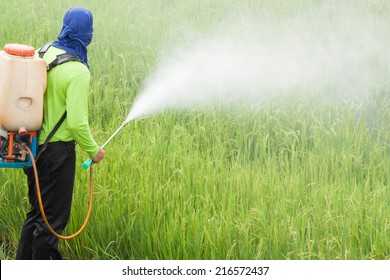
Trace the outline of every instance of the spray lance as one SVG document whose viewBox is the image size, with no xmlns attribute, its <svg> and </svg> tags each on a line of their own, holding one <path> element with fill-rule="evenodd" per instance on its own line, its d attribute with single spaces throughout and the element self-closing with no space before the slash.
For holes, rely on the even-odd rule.
<svg viewBox="0 0 390 280">
<path fill-rule="evenodd" d="M 128 122 L 129 124 L 129 120 L 125 120 L 121 125 L 106 141 L 101 147 L 103 149 L 115 136 Z M 87 169 L 93 163 L 92 158 L 88 158 L 82 165 L 83 170 L 84 169 Z"/>
</svg>

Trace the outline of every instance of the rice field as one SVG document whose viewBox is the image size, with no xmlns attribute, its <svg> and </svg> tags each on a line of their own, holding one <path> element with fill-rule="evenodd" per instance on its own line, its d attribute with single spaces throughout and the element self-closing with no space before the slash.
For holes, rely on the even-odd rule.
<svg viewBox="0 0 390 280">
<path fill-rule="evenodd" d="M 242 104 L 235 108 L 216 104 L 209 109 L 172 110 L 130 123 L 107 145 L 105 160 L 94 168 L 94 204 L 91 219 L 85 231 L 78 238 L 59 242 L 64 259 L 121 259 L 162 260 L 266 259 L 279 260 L 292 259 L 305 260 L 346 259 L 351 260 L 390 259 L 390 87 L 388 82 L 369 87 L 360 100 L 318 98 L 318 92 L 303 90 L 279 96 L 260 106 Z M 126 117 L 144 81 L 164 54 L 179 44 L 187 44 L 196 36 L 217 29 L 224 20 L 235 17 L 244 22 L 249 11 L 252 17 L 280 19 L 296 16 L 321 7 L 313 1 L 265 0 L 261 1 L 205 0 L 183 1 L 172 0 L 122 1 L 74 1 L 44 0 L 40 1 L 19 1 L 24 5 L 10 1 L 0 4 L 0 46 L 13 41 L 38 47 L 55 39 L 61 29 L 63 13 L 72 5 L 82 5 L 92 10 L 94 17 L 94 39 L 88 50 L 92 77 L 90 99 L 90 122 L 93 135 L 102 144 L 119 126 Z M 0 169 L 0 259 L 14 259 L 21 228 L 28 207 L 26 180 L 22 170 Z M 77 171 L 71 220 L 64 234 L 73 234 L 83 222 L 88 206 L 88 173 L 79 167 Z M 384 30 L 389 31 L 389 1 L 350 1 L 341 4 L 347 10 L 357 10 L 368 18 L 381 22 Z M 78 148 L 77 153 L 78 167 L 86 159 L 87 155 Z M 319 94 L 334 94 L 331 87 L 325 90 L 318 85 Z M 338 9 L 339 1 L 326 1 L 334 9 Z M 390 75 L 387 67 L 382 72 Z"/>
</svg>

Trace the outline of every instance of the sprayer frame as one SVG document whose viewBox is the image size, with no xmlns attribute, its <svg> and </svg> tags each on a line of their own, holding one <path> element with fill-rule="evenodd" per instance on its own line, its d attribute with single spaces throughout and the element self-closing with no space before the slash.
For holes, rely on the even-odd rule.
<svg viewBox="0 0 390 280">
<path fill-rule="evenodd" d="M 27 145 L 30 149 L 34 157 L 35 157 L 37 153 L 38 141 L 37 132 L 29 132 L 25 135 L 21 136 L 16 132 L 10 132 L 10 134 L 8 148 L 12 150 L 13 138 L 14 137 L 21 137 L 23 140 L 27 138 L 29 139 L 29 141 L 25 141 Z M 31 158 L 28 154 L 27 157 L 25 161 L 18 161 L 17 159 L 13 160 L 0 160 L 0 168 L 28 168 L 32 167 L 32 162 Z"/>
</svg>

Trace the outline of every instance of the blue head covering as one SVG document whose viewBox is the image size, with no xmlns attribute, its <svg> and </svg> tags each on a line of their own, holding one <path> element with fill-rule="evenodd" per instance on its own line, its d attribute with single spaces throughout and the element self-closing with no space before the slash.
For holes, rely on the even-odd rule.
<svg viewBox="0 0 390 280">
<path fill-rule="evenodd" d="M 77 54 L 81 60 L 88 66 L 87 47 L 92 40 L 93 30 L 93 17 L 91 11 L 81 7 L 73 7 L 68 10 L 64 15 L 63 24 L 62 30 L 58 36 L 58 40 L 53 42 L 53 46 L 64 50 L 69 53 Z"/>
</svg>

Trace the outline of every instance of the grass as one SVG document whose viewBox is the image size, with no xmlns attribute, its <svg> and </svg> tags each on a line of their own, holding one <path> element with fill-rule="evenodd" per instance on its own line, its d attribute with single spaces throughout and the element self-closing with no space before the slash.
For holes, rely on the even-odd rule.
<svg viewBox="0 0 390 280">
<path fill-rule="evenodd" d="M 384 85 L 369 92 L 367 102 L 360 106 L 320 100 L 305 92 L 278 99 L 260 107 L 244 106 L 226 109 L 218 105 L 208 110 L 171 111 L 131 123 L 106 147 L 106 159 L 94 168 L 94 211 L 85 232 L 75 239 L 60 244 L 65 259 L 390 259 L 389 185 L 390 145 L 390 118 L 389 87 Z M 315 5 L 308 1 L 278 1 L 279 6 L 272 1 L 244 1 L 240 9 L 236 7 L 236 1 L 112 1 L 103 6 L 100 1 L 78 1 L 93 10 L 95 19 L 95 36 L 89 52 L 92 72 L 90 119 L 93 133 L 99 143 L 103 143 L 126 117 L 128 111 L 144 80 L 163 53 L 178 44 L 188 43 L 187 30 L 194 30 L 200 33 L 216 29 L 225 17 L 244 16 L 249 9 L 277 20 L 296 14 L 304 13 Z M 25 1 L 25 5 L 2 3 L 0 22 L 0 43 L 17 42 L 38 46 L 57 37 L 64 11 L 77 1 Z M 25 178 L 21 170 L 0 169 L 0 259 L 12 259 L 16 250 L 19 234 L 28 206 Z M 78 168 L 71 220 L 66 233 L 73 233 L 82 223 L 87 210 L 88 196 L 88 173 Z M 365 1 L 349 1 L 365 14 L 382 19 L 388 25 L 385 1 L 372 2 L 366 10 Z M 85 153 L 78 149 L 78 167 L 86 158 Z"/>
</svg>

